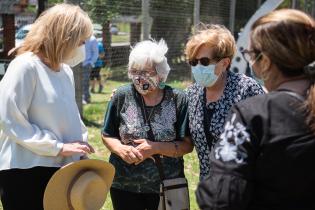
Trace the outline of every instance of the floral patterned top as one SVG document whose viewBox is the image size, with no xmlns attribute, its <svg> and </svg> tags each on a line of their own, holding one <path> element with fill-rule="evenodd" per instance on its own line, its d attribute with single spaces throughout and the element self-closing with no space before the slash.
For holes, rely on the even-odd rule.
<svg viewBox="0 0 315 210">
<path fill-rule="evenodd" d="M 200 179 L 203 180 L 209 173 L 210 166 L 209 157 L 211 149 L 217 141 L 224 129 L 225 118 L 226 118 L 232 106 L 236 103 L 249 97 L 264 93 L 262 87 L 253 79 L 242 74 L 234 73 L 228 70 L 226 86 L 221 97 L 218 101 L 206 104 L 205 97 L 205 89 L 197 84 L 192 85 L 187 91 L 189 107 L 189 125 L 192 138 L 198 155 L 200 166 Z M 204 117 L 208 117 L 209 124 L 206 132 L 204 126 Z M 206 133 L 212 135 L 208 137 L 211 142 L 207 142 Z"/>
<path fill-rule="evenodd" d="M 103 134 L 117 138 L 124 144 L 134 145 L 133 140 L 143 138 L 148 139 L 144 118 L 141 109 L 145 108 L 147 114 L 147 118 L 150 118 L 150 122 L 155 139 L 154 141 L 167 142 L 176 140 L 181 141 L 185 136 L 189 136 L 188 119 L 187 108 L 188 106 L 185 93 L 167 86 L 165 87 L 162 101 L 154 107 L 144 106 L 141 96 L 135 89 L 133 85 L 129 84 L 118 89 L 112 99 L 109 103 L 104 122 Z M 118 156 L 112 153 L 110 156 L 110 161 L 115 167 L 116 171 L 112 187 L 122 190 L 140 193 L 159 193 L 159 188 L 160 180 L 157 167 L 151 158 L 147 159 L 138 165 L 129 164 L 124 161 Z M 164 172 L 166 178 L 184 177 L 183 158 L 173 158 L 164 156 L 161 160 Z"/>
</svg>

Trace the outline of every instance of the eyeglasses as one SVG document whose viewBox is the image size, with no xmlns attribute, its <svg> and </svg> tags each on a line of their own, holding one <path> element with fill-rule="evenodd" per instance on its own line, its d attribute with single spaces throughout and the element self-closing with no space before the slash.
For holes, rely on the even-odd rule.
<svg viewBox="0 0 315 210">
<path fill-rule="evenodd" d="M 194 58 L 194 59 L 188 61 L 188 63 L 192 66 L 196 66 L 200 61 L 200 64 L 204 66 L 209 66 L 207 65 L 212 64 L 217 62 L 221 59 L 211 59 L 207 57 L 203 57 L 199 59 Z"/>
<path fill-rule="evenodd" d="M 262 52 L 255 50 L 251 50 L 245 49 L 241 51 L 243 57 L 245 61 L 249 63 L 251 65 L 252 65 L 262 56 Z"/>
<path fill-rule="evenodd" d="M 142 70 L 132 69 L 129 71 L 129 75 L 130 74 L 134 76 L 140 76 L 138 75 L 149 77 L 156 76 L 157 74 L 157 72 L 156 71 L 148 70 Z"/>
</svg>

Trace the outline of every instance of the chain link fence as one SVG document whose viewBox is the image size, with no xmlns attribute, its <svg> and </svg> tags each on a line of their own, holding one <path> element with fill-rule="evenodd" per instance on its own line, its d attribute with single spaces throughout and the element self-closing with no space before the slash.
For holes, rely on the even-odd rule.
<svg viewBox="0 0 315 210">
<path fill-rule="evenodd" d="M 235 0 L 225 1 L 215 0 L 211 1 L 207 0 L 145 0 L 115 1 L 115 3 L 108 1 L 87 0 L 81 2 L 82 7 L 89 12 L 95 23 L 103 26 L 102 31 L 104 33 L 99 40 L 103 42 L 106 49 L 106 60 L 107 66 L 112 68 L 112 79 L 126 79 L 126 70 L 130 49 L 136 42 L 147 39 L 154 39 L 158 40 L 162 38 L 166 41 L 169 47 L 167 57 L 172 70 L 168 80 L 190 80 L 191 76 L 190 71 L 185 59 L 184 50 L 185 45 L 188 39 L 193 32 L 195 23 L 200 22 L 207 24 L 221 24 L 229 28 L 237 39 L 239 34 L 249 19 L 255 12 L 265 1 L 263 0 Z M 290 1 L 283 1 L 281 7 L 288 8 L 295 8 L 303 10 L 315 17 L 315 4 L 314 0 L 292 0 Z M 113 34 L 113 26 L 117 28 L 118 32 Z M 112 11 L 112 15 L 107 11 Z"/>
<path fill-rule="evenodd" d="M 78 4 L 86 11 L 90 14 L 95 24 L 95 34 L 99 41 L 103 43 L 106 50 L 106 64 L 112 71 L 111 75 L 112 79 L 122 80 L 126 79 L 126 70 L 130 48 L 136 43 L 142 40 L 149 39 L 165 39 L 169 47 L 167 57 L 172 70 L 168 80 L 189 80 L 191 77 L 190 71 L 185 59 L 184 50 L 185 45 L 189 37 L 194 32 L 194 25 L 199 22 L 207 24 L 222 24 L 229 28 L 237 39 L 240 32 L 250 18 L 255 12 L 266 0 L 232 0 L 228 1 L 214 0 L 154 0 L 131 0 L 127 1 L 119 0 L 75 0 L 66 2 Z M 285 8 L 297 8 L 315 16 L 315 0 L 284 0 L 280 7 Z M 0 49 L 3 48 L 3 40 L 2 19 L 0 15 Z M 16 17 L 17 23 L 25 22 L 25 17 L 22 15 Z M 48 7 L 63 0 L 48 0 Z"/>
</svg>

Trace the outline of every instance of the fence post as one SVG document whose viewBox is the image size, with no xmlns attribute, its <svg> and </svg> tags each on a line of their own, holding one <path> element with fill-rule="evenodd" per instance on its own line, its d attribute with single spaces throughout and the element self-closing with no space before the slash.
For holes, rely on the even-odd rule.
<svg viewBox="0 0 315 210">
<path fill-rule="evenodd" d="M 300 0 L 292 0 L 292 8 L 295 9 L 300 9 Z"/>
<path fill-rule="evenodd" d="M 46 9 L 47 1 L 48 0 L 38 0 L 38 8 L 36 18 L 38 18 L 42 12 Z"/>
<path fill-rule="evenodd" d="M 235 19 L 235 14 L 236 4 L 236 0 L 231 0 L 230 3 L 230 7 L 229 22 L 229 28 L 232 34 L 234 35 L 234 31 Z"/>
<path fill-rule="evenodd" d="M 150 25 L 149 20 L 150 22 L 149 10 L 150 4 L 150 0 L 142 0 L 142 26 L 143 40 L 148 40 L 149 38 L 150 31 L 149 29 Z"/>
<path fill-rule="evenodd" d="M 196 27 L 200 22 L 200 0 L 194 0 L 194 26 Z"/>
<path fill-rule="evenodd" d="M 140 41 L 141 37 L 141 23 L 137 22 L 131 22 L 130 25 L 130 45 L 132 46 L 138 42 Z"/>
</svg>

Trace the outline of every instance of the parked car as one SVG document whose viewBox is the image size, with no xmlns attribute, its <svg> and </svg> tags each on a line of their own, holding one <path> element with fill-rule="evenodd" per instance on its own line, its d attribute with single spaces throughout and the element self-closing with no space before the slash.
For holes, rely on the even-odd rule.
<svg viewBox="0 0 315 210">
<path fill-rule="evenodd" d="M 93 32 L 96 38 L 101 38 L 102 36 L 102 26 L 99 24 L 93 24 Z M 118 26 L 114 24 L 110 24 L 110 33 L 113 35 L 118 35 L 119 30 Z"/>
<path fill-rule="evenodd" d="M 119 29 L 117 26 L 118 25 L 112 24 L 110 26 L 110 33 L 113 35 L 118 35 Z"/>
<path fill-rule="evenodd" d="M 23 43 L 26 36 L 28 32 L 29 32 L 32 25 L 30 24 L 26 25 L 25 25 L 20 28 L 17 32 L 15 36 L 15 46 L 17 47 L 21 45 Z"/>
</svg>

